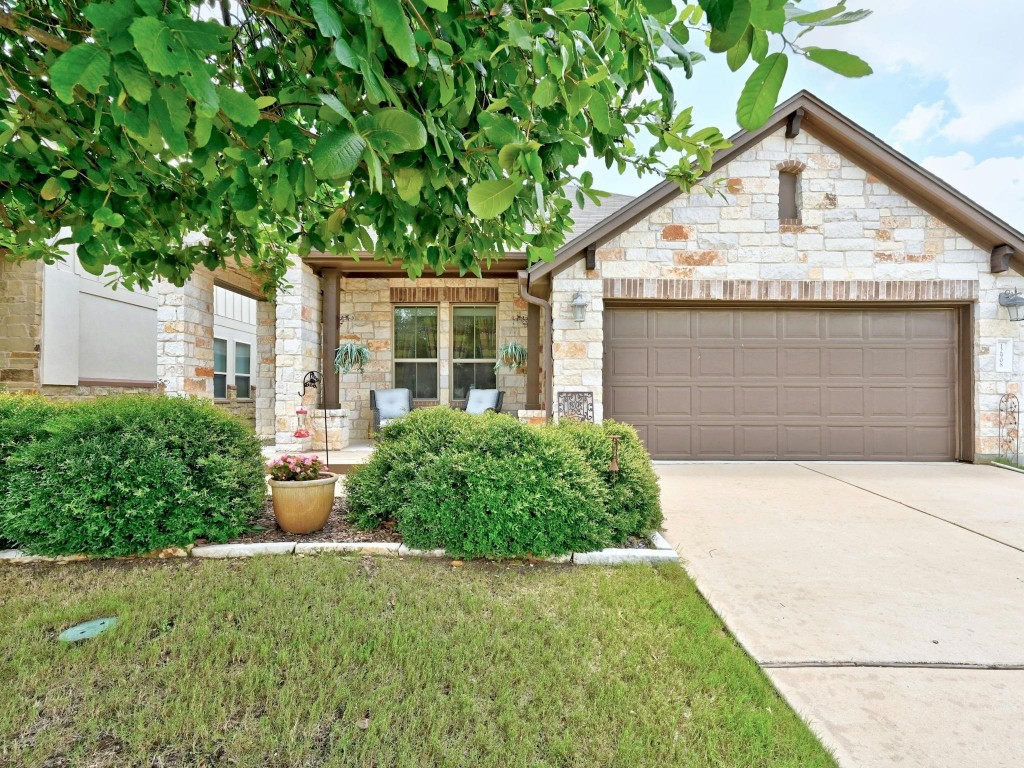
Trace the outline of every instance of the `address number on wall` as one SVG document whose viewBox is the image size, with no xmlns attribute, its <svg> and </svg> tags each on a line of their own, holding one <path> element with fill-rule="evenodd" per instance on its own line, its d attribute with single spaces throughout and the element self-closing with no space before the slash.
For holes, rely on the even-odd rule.
<svg viewBox="0 0 1024 768">
<path fill-rule="evenodd" d="M 1007 339 L 1001 339 L 996 341 L 996 372 L 1012 372 L 1013 368 L 1013 340 Z"/>
</svg>

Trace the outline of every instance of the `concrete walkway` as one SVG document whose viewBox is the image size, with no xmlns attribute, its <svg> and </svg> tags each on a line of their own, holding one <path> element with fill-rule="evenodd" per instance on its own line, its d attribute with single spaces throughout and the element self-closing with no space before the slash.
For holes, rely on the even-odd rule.
<svg viewBox="0 0 1024 768">
<path fill-rule="evenodd" d="M 701 591 L 781 691 L 834 752 L 843 768 L 952 768 L 1024 766 L 1024 475 L 988 466 L 956 464 L 910 464 L 761 463 L 755 464 L 661 464 L 656 467 L 661 479 L 667 538 L 678 550 Z"/>
</svg>

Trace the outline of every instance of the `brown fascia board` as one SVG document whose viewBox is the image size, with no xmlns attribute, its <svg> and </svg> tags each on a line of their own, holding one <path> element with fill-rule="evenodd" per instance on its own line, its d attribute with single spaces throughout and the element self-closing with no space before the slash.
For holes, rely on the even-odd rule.
<svg viewBox="0 0 1024 768">
<path fill-rule="evenodd" d="M 1005 244 L 1015 250 L 1010 265 L 1020 274 L 1024 274 L 1024 235 L 879 139 L 807 91 L 801 91 L 780 105 L 766 124 L 754 132 L 741 131 L 730 138 L 732 146 L 715 154 L 711 170 L 704 176 L 710 176 L 748 149 L 785 125 L 789 128 L 789 118 L 796 112 L 801 112 L 800 130 L 804 128 L 838 152 L 872 173 L 914 202 L 990 253 Z M 556 274 L 584 256 L 589 248 L 599 247 L 683 192 L 675 182 L 663 181 L 603 221 L 558 249 L 554 261 L 534 265 L 529 271 L 531 283 L 545 276 Z"/>
</svg>

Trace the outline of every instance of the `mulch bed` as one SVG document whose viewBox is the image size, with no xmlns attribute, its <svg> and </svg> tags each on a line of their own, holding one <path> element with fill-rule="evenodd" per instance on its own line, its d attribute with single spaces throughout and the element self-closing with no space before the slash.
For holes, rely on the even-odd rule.
<svg viewBox="0 0 1024 768">
<path fill-rule="evenodd" d="M 394 530 L 394 522 L 386 523 L 378 529 L 367 531 L 358 529 L 347 520 L 347 508 L 343 499 L 336 498 L 330 519 L 322 530 L 308 534 L 293 534 L 283 531 L 277 526 L 274 516 L 272 502 L 268 499 L 261 515 L 254 523 L 254 530 L 231 540 L 230 543 L 300 542 L 305 541 L 328 542 L 392 543 L 401 543 L 402 539 L 401 534 Z M 617 546 L 629 549 L 649 549 L 653 548 L 649 540 L 631 535 L 627 541 Z"/>
<path fill-rule="evenodd" d="M 281 530 L 276 524 L 273 511 L 272 502 L 268 500 L 261 515 L 254 523 L 254 530 L 234 539 L 230 543 L 298 542 L 305 541 L 328 542 L 390 542 L 399 543 L 403 540 L 390 523 L 371 531 L 365 531 L 357 528 L 347 520 L 347 511 L 343 499 L 335 499 L 334 507 L 326 525 L 322 530 L 308 534 L 292 534 Z"/>
</svg>

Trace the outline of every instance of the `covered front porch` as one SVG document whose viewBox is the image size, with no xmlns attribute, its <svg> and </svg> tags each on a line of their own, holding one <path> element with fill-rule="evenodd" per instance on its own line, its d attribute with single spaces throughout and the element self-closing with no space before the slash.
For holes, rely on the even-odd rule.
<svg viewBox="0 0 1024 768">
<path fill-rule="evenodd" d="M 371 391 L 400 387 L 412 390 L 415 407 L 463 406 L 469 387 L 504 391 L 503 412 L 529 420 L 544 420 L 546 409 L 543 363 L 547 325 L 541 303 L 526 300 L 520 289 L 520 272 L 526 268 L 525 257 L 513 253 L 484 268 L 481 277 L 433 276 L 409 280 L 400 264 L 313 255 L 292 267 L 286 279 L 291 288 L 278 295 L 276 305 L 276 379 L 274 451 L 316 452 L 361 447 L 372 437 Z M 371 356 L 363 371 L 335 372 L 335 351 L 345 341 L 368 347 Z M 520 370 L 496 365 L 501 347 L 513 341 L 527 349 L 527 365 Z M 312 370 L 323 376 L 317 386 L 303 388 L 303 382 Z"/>
</svg>

